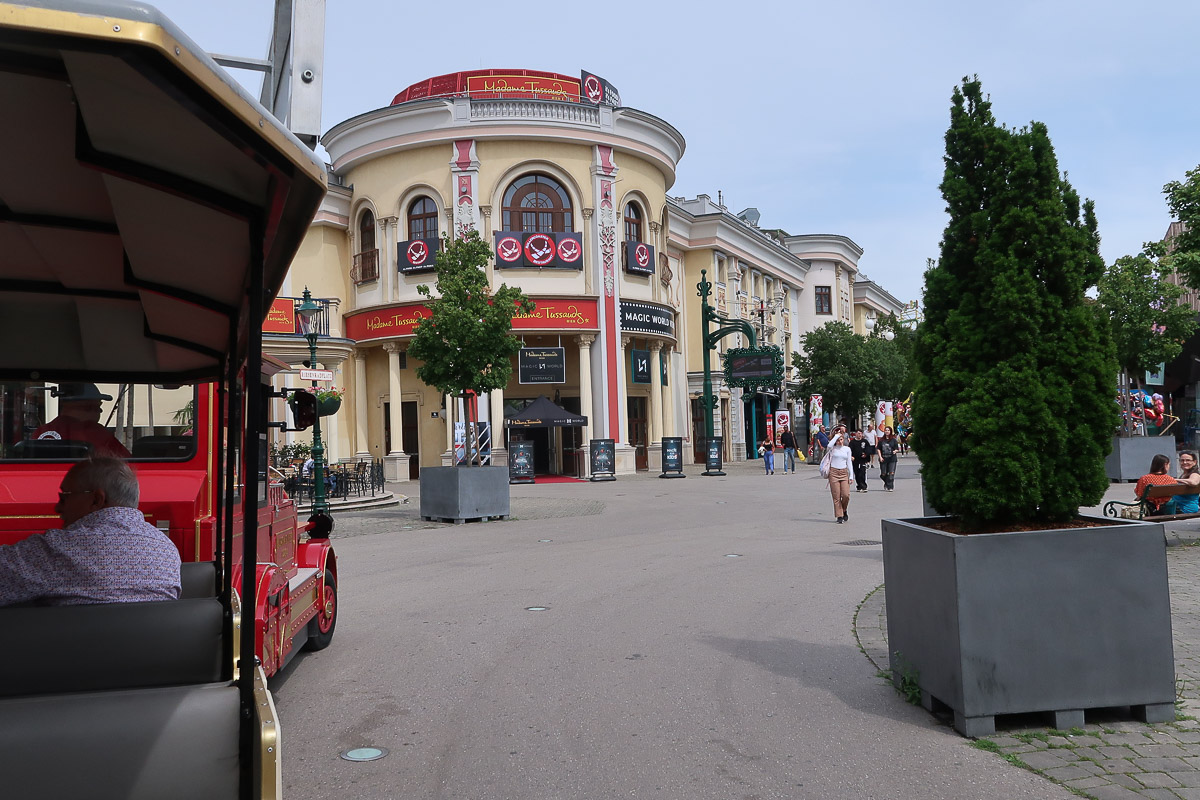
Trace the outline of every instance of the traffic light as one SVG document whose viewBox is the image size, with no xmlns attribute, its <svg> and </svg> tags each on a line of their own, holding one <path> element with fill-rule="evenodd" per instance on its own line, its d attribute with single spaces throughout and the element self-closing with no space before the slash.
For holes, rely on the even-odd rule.
<svg viewBox="0 0 1200 800">
<path fill-rule="evenodd" d="M 315 395 L 307 391 L 300 390 L 293 393 L 290 404 L 292 410 L 294 427 L 298 430 L 304 430 L 315 424 L 317 417 L 317 399 Z"/>
</svg>

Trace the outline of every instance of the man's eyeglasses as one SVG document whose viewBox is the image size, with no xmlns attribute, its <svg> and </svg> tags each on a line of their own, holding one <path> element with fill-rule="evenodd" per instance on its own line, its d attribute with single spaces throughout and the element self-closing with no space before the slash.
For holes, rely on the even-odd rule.
<svg viewBox="0 0 1200 800">
<path fill-rule="evenodd" d="M 80 494 L 91 494 L 96 490 L 87 490 L 65 491 L 60 490 L 58 493 L 59 501 L 63 503 L 68 496 Z"/>
</svg>

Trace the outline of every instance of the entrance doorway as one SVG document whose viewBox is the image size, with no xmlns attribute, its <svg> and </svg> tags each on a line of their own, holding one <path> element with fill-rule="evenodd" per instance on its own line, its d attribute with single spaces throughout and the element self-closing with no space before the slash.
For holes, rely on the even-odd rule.
<svg viewBox="0 0 1200 800">
<path fill-rule="evenodd" d="M 409 454 L 409 480 L 415 480 L 419 479 L 420 465 L 420 457 L 417 403 L 413 401 L 407 401 L 402 403 L 401 409 L 403 442 L 404 452 Z"/>
<path fill-rule="evenodd" d="M 648 455 L 646 397 L 629 397 L 627 401 L 629 445 L 635 449 L 635 466 L 637 470 L 649 470 Z"/>
</svg>

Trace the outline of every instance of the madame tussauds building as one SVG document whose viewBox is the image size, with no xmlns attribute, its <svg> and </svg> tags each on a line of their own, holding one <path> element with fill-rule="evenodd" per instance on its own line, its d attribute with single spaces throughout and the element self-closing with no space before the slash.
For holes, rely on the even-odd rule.
<svg viewBox="0 0 1200 800">
<path fill-rule="evenodd" d="M 387 106 L 336 124 L 321 140 L 331 159 L 331 189 L 293 265 L 285 292 L 296 296 L 306 286 L 327 310 L 317 360 L 348 393 L 338 420 L 327 425 L 331 460 L 382 457 L 389 480 L 416 479 L 421 466 L 449 464 L 464 432 L 462 405 L 421 382 L 406 351 L 419 322 L 430 315 L 416 287 L 435 284 L 434 259 L 442 234 L 458 235 L 475 228 L 494 249 L 487 271 L 491 286 L 518 285 L 538 306 L 531 315 L 514 318 L 513 331 L 524 343 L 508 387 L 477 400 L 478 418 L 487 422 L 493 463 L 503 464 L 509 434 L 502 420 L 543 395 L 564 409 L 587 417 L 586 427 L 513 427 L 511 438 L 533 442 L 535 472 L 585 476 L 590 439 L 614 439 L 617 474 L 660 467 L 661 439 L 687 427 L 687 385 L 677 323 L 686 296 L 681 274 L 673 274 L 664 258 L 666 199 L 686 144 L 677 129 L 651 114 L 622 106 L 614 87 L 587 72 L 578 77 L 526 70 L 482 70 L 438 76 L 407 87 Z M 285 318 L 279 335 L 266 335 L 266 347 L 295 365 L 307 355 L 289 336 Z M 283 318 L 290 301 L 281 298 Z"/>
</svg>

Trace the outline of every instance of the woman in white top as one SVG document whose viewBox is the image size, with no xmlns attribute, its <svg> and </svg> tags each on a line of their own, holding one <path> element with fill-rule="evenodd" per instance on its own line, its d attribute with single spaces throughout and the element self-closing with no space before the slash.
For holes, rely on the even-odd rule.
<svg viewBox="0 0 1200 800">
<path fill-rule="evenodd" d="M 839 425 L 834 431 L 834 435 L 830 443 L 830 467 L 828 479 L 837 523 L 841 524 L 848 521 L 848 505 L 850 497 L 851 463 L 852 454 L 846 440 L 845 427 Z"/>
</svg>

